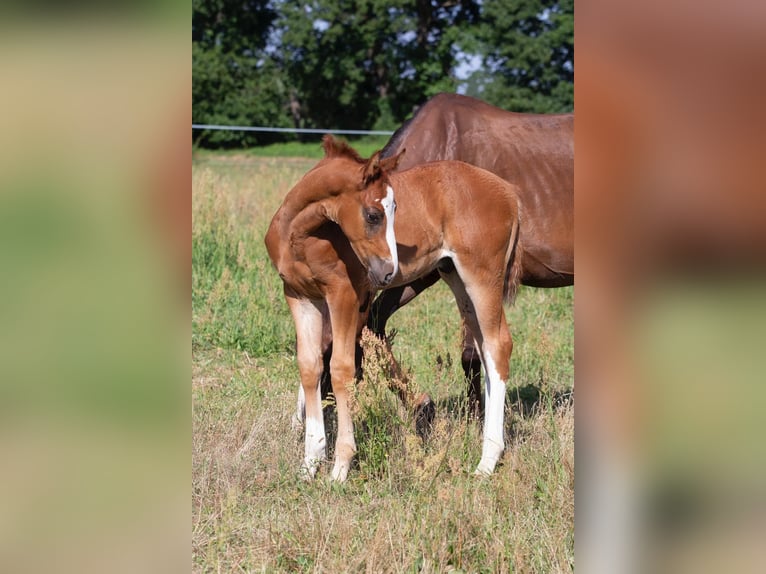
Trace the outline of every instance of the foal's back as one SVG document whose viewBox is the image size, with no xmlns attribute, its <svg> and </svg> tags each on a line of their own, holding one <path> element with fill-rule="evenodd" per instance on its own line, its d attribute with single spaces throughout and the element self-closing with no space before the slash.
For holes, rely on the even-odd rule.
<svg viewBox="0 0 766 574">
<path fill-rule="evenodd" d="M 397 240 L 412 227 L 422 228 L 423 224 L 416 223 L 424 218 L 434 226 L 443 227 L 446 220 L 455 228 L 449 231 L 464 234 L 478 232 L 485 234 L 493 229 L 507 229 L 511 221 L 518 219 L 518 187 L 490 172 L 462 161 L 435 161 L 417 166 L 402 172 L 391 174 L 391 181 L 397 194 L 397 222 L 413 221 L 414 225 L 398 230 Z"/>
<path fill-rule="evenodd" d="M 574 272 L 574 114 L 524 114 L 509 112 L 473 98 L 456 94 L 439 94 L 422 106 L 415 115 L 396 132 L 384 149 L 383 155 L 396 154 L 406 147 L 406 152 L 398 166 L 400 171 L 427 162 L 439 160 L 461 160 L 488 170 L 519 186 L 518 193 L 524 217 L 523 224 L 526 249 L 524 283 L 533 286 L 555 287 L 572 284 Z"/>
<path fill-rule="evenodd" d="M 447 253 L 478 258 L 488 254 L 504 256 L 518 228 L 520 218 L 517 187 L 488 171 L 460 161 L 439 161 L 420 165 L 402 172 L 391 174 L 391 184 L 395 190 L 397 206 L 395 226 L 402 282 L 416 278 L 435 266 Z"/>
</svg>

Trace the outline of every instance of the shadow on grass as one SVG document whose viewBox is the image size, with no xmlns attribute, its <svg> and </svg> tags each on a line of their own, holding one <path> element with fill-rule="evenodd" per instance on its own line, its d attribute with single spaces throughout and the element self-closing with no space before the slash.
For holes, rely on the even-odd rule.
<svg viewBox="0 0 766 574">
<path fill-rule="evenodd" d="M 511 415 L 506 422 L 507 432 L 512 439 L 519 431 L 514 422 L 519 419 L 530 419 L 542 416 L 547 416 L 550 412 L 572 407 L 574 403 L 574 389 L 558 390 L 551 392 L 536 385 L 530 384 L 508 388 L 506 394 L 506 408 L 510 408 Z M 466 392 L 435 401 L 426 395 L 422 395 L 426 400 L 416 406 L 408 419 L 414 423 L 416 433 L 424 443 L 428 442 L 437 413 L 452 419 L 466 419 L 480 423 L 483 421 L 483 395 L 478 377 L 475 383 L 475 393 L 481 395 L 481 401 L 472 400 L 469 396 L 470 384 L 466 378 Z M 325 428 L 328 447 L 328 459 L 332 459 L 335 441 L 337 436 L 337 415 L 335 407 L 330 374 L 330 359 L 332 351 L 332 343 L 323 354 L 324 369 L 320 382 Z M 378 439 L 381 431 L 385 432 L 386 425 L 380 421 L 368 421 L 364 419 L 358 421 L 356 431 L 358 447 L 369 441 Z M 362 378 L 362 349 L 357 345 L 356 351 L 357 381 Z M 357 456 L 352 467 L 358 468 Z M 385 440 L 386 444 L 380 446 L 385 448 L 390 446 Z"/>
<path fill-rule="evenodd" d="M 549 412 L 572 407 L 574 403 L 574 389 L 560 390 L 550 393 L 535 385 L 508 388 L 506 395 L 506 408 L 510 408 L 512 416 L 527 419 L 545 415 Z M 467 396 L 457 394 L 435 402 L 435 412 L 444 413 L 453 418 L 467 419 L 479 422 L 483 422 L 483 407 L 472 403 Z M 425 434 L 427 438 L 428 429 Z"/>
<path fill-rule="evenodd" d="M 572 406 L 574 402 L 574 393 L 573 389 L 557 391 L 551 394 L 544 391 L 534 385 L 524 385 L 526 386 L 509 388 L 506 394 L 506 407 L 510 407 L 514 414 L 526 418 L 540 415 L 541 409 L 547 408 L 548 404 L 555 410 Z M 435 402 L 437 412 L 447 412 L 453 417 L 463 418 L 467 416 L 471 418 L 482 419 L 483 417 L 469 402 L 466 395 L 457 394 Z"/>
</svg>

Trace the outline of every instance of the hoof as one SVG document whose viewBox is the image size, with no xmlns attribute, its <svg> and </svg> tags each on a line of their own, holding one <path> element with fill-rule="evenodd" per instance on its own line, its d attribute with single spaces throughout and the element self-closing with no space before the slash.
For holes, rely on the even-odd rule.
<svg viewBox="0 0 766 574">
<path fill-rule="evenodd" d="M 473 474 L 478 477 L 488 477 L 492 475 L 494 469 L 490 469 L 484 466 L 480 463 L 475 470 Z"/>
<path fill-rule="evenodd" d="M 424 441 L 426 439 L 432 427 L 433 421 L 435 417 L 435 406 L 429 395 L 424 393 L 417 398 L 414 409 L 416 432 Z"/>
<path fill-rule="evenodd" d="M 306 482 L 312 482 L 314 478 L 316 471 L 301 465 L 299 472 L 299 480 Z"/>
<path fill-rule="evenodd" d="M 338 483 L 342 483 L 346 481 L 349 469 L 349 464 L 336 463 L 332 471 L 331 476 L 331 480 Z"/>
<path fill-rule="evenodd" d="M 313 480 L 323 459 L 319 458 L 305 459 L 300 469 L 300 478 L 305 481 L 309 482 Z"/>
<path fill-rule="evenodd" d="M 487 477 L 493 474 L 497 464 L 499 458 L 488 457 L 488 458 L 483 457 L 479 464 L 475 470 L 473 475 L 479 476 L 483 476 Z"/>
</svg>

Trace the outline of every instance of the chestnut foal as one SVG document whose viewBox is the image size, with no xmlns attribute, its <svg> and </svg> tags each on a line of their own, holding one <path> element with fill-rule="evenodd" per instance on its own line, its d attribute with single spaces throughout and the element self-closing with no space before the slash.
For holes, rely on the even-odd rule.
<svg viewBox="0 0 766 574">
<path fill-rule="evenodd" d="M 377 289 L 405 284 L 436 270 L 452 289 L 463 319 L 470 326 L 486 375 L 484 436 L 481 461 L 475 471 L 480 474 L 491 474 L 504 449 L 504 404 L 512 344 L 502 303 L 512 299 L 522 274 L 518 200 L 515 186 L 486 171 L 455 160 L 425 164 L 400 173 L 392 173 L 402 154 L 381 160 L 379 152 L 365 162 L 352 148 L 327 136 L 322 140 L 326 156 L 287 194 L 266 235 L 267 250 L 284 283 L 284 292 L 296 326 L 302 394 L 305 399 L 305 456 L 302 468 L 308 477 L 314 476 L 320 462 L 327 456 L 319 384 L 322 374 L 322 334 L 329 320 L 333 343 L 330 369 L 338 419 L 333 480 L 345 481 L 356 448 L 348 402 L 348 386 L 354 382 L 356 340 L 367 318 L 370 295 Z"/>
</svg>

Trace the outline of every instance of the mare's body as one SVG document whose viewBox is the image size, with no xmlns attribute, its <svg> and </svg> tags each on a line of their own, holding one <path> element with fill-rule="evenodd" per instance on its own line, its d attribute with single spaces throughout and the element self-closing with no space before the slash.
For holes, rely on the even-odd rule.
<svg viewBox="0 0 766 574">
<path fill-rule="evenodd" d="M 525 114 L 508 112 L 471 97 L 444 93 L 431 98 L 394 134 L 381 153 L 381 157 L 395 156 L 407 148 L 396 169 L 402 171 L 423 163 L 440 160 L 458 160 L 486 169 L 518 187 L 525 250 L 524 254 L 522 284 L 537 287 L 560 287 L 574 284 L 574 114 Z"/>
<path fill-rule="evenodd" d="M 400 171 L 431 161 L 442 160 L 460 160 L 485 169 L 516 185 L 521 209 L 521 232 L 524 239 L 524 251 L 522 284 L 537 287 L 559 287 L 574 284 L 574 114 L 523 114 L 508 112 L 472 98 L 455 94 L 439 94 L 428 101 L 392 137 L 381 153 L 382 157 L 395 156 L 406 148 L 406 152 L 397 166 Z M 384 335 L 387 319 L 398 309 L 439 279 L 439 275 L 434 272 L 410 284 L 385 291 L 376 301 L 369 319 L 369 327 L 380 335 Z M 470 332 L 464 341 L 463 366 L 471 385 L 469 394 L 474 402 L 478 402 L 480 391 L 478 356 L 472 346 Z"/>
</svg>

